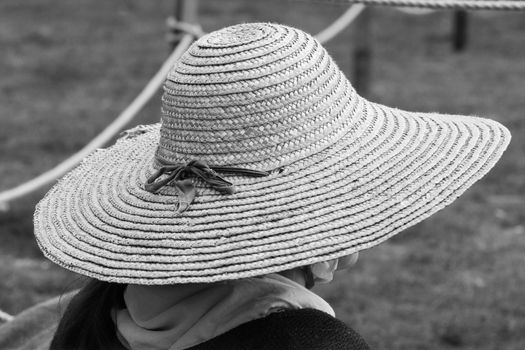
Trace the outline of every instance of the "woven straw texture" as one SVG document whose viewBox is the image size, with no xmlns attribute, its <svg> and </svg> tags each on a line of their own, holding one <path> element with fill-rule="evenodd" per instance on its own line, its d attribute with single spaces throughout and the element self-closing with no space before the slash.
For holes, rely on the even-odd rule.
<svg viewBox="0 0 525 350">
<path fill-rule="evenodd" d="M 136 129 L 107 149 L 96 152 L 54 186 L 38 205 L 35 214 L 35 234 L 40 247 L 48 258 L 70 270 L 102 280 L 125 283 L 156 284 L 210 282 L 261 275 L 339 257 L 374 246 L 448 205 L 492 168 L 511 140 L 508 130 L 495 121 L 473 117 L 405 112 L 372 103 L 359 96 L 322 46 L 308 34 L 286 26 L 262 23 L 233 26 L 208 34 L 193 44 L 171 71 L 165 84 L 161 123 Z M 211 166 L 233 166 L 272 172 L 268 177 L 225 176 L 238 190 L 233 194 L 222 194 L 200 180 L 194 180 L 198 195 L 185 213 L 175 213 L 179 192 L 172 186 L 163 187 L 157 194 L 146 191 L 143 185 L 162 163 L 187 162 L 194 159 L 205 161 Z"/>
</svg>

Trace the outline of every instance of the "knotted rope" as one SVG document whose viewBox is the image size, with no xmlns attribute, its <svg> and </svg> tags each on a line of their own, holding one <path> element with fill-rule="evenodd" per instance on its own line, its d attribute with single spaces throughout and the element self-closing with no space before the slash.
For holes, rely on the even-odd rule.
<svg viewBox="0 0 525 350">
<path fill-rule="evenodd" d="M 420 8 L 441 9 L 454 9 L 477 10 L 496 10 L 519 11 L 525 11 L 525 1 L 521 0 L 293 0 L 291 1 L 308 2 L 339 4 L 358 3 L 366 5 L 414 7 Z"/>
<path fill-rule="evenodd" d="M 184 22 L 177 20 L 174 16 L 166 18 L 166 25 L 170 31 L 166 36 L 167 40 L 170 44 L 177 44 L 181 39 L 183 35 L 188 34 L 192 35 L 194 39 L 198 39 L 207 33 L 202 29 L 201 24 L 196 24 Z"/>
<path fill-rule="evenodd" d="M 194 36 L 197 39 L 201 37 L 206 34 L 203 30 L 200 24 L 195 24 L 179 21 L 173 16 L 167 18 L 166 22 L 166 26 L 171 30 L 179 31 L 180 32 L 190 34 Z"/>
<path fill-rule="evenodd" d="M 32 192 L 48 184 L 61 176 L 78 164 L 88 155 L 105 144 L 123 128 L 136 115 L 155 93 L 162 84 L 168 71 L 172 65 L 192 43 L 193 39 L 202 36 L 204 33 L 198 24 L 190 24 L 172 19 L 168 19 L 167 25 L 173 29 L 184 32 L 179 44 L 172 54 L 164 63 L 161 68 L 129 106 L 99 135 L 78 152 L 53 168 L 30 180 L 14 188 L 0 192 L 0 210 L 7 210 L 9 202 Z M 291 1 L 326 3 L 345 4 L 381 5 L 388 6 L 436 9 L 496 10 L 504 10 L 521 11 L 525 10 L 525 1 L 519 0 L 293 0 Z M 356 18 L 363 8 L 353 6 L 349 9 L 333 24 L 317 35 L 322 43 L 326 42 L 336 35 Z M 178 41 L 176 37 L 169 40 Z"/>
</svg>

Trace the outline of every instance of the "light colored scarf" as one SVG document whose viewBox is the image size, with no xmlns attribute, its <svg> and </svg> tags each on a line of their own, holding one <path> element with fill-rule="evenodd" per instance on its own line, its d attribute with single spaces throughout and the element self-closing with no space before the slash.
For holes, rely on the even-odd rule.
<svg viewBox="0 0 525 350">
<path fill-rule="evenodd" d="M 334 316 L 334 311 L 323 299 L 296 282 L 277 274 L 270 274 L 266 276 L 208 284 L 195 284 L 154 286 L 128 285 L 124 294 L 126 309 L 116 310 L 114 315 L 119 339 L 129 350 L 180 350 L 188 348 L 211 339 L 249 321 L 261 318 L 279 310 L 288 309 L 315 308 Z"/>
</svg>

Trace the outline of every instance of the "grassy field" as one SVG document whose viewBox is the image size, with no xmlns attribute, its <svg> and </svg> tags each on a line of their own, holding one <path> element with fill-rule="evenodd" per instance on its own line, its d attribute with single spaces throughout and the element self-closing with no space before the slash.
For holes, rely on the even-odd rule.
<svg viewBox="0 0 525 350">
<path fill-rule="evenodd" d="M 485 12 L 471 13 L 469 27 L 470 36 L 467 51 L 453 54 L 450 42 L 451 12 L 437 12 L 423 16 L 410 16 L 391 9 L 376 9 L 371 12 L 373 54 L 370 99 L 403 109 L 467 114 L 492 117 L 507 125 L 514 135 L 511 145 L 495 169 L 451 206 L 382 245 L 362 253 L 359 263 L 350 271 L 341 272 L 335 283 L 317 289 L 334 307 L 339 317 L 359 331 L 374 349 L 525 349 L 525 134 L 525 14 Z M 0 190 L 7 189 L 48 169 L 81 147 L 114 118 L 136 94 L 167 55 L 164 20 L 172 11 L 171 1 L 129 1 L 3 0 L 0 4 L 0 183 Z M 78 286 L 78 276 L 61 269 L 43 259 L 34 242 L 32 234 L 32 211 L 44 190 L 11 204 L 11 210 L 0 214 L 0 309 L 14 314 L 35 303 Z M 312 33 L 319 31 L 342 12 L 344 7 L 282 1 L 202 0 L 199 18 L 206 31 L 240 22 L 269 21 L 290 24 Z M 355 38 L 350 29 L 326 46 L 352 82 L 351 52 Z M 159 117 L 159 102 L 157 98 L 149 104 L 133 124 L 156 122 Z"/>
</svg>

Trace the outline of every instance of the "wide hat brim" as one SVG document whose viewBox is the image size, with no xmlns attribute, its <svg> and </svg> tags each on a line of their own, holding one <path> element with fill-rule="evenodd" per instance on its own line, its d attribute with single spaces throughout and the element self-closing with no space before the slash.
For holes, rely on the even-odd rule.
<svg viewBox="0 0 525 350">
<path fill-rule="evenodd" d="M 454 115 L 411 113 L 371 103 L 360 97 L 355 97 L 355 112 L 367 116 L 354 125 L 331 147 L 301 163 L 273 172 L 269 177 L 257 178 L 227 176 L 237 187 L 236 194 L 222 194 L 197 181 L 197 197 L 189 210 L 181 214 L 174 213 L 178 197 L 170 188 L 154 194 L 144 190 L 144 184 L 154 171 L 155 151 L 158 143 L 160 124 L 149 126 L 136 136 L 123 139 L 109 149 L 98 151 L 60 181 L 38 205 L 35 214 L 35 232 L 38 244 L 49 259 L 73 271 L 105 281 L 140 284 L 161 284 L 210 282 L 262 275 L 339 257 L 374 246 L 395 234 L 421 221 L 452 202 L 493 167 L 510 141 L 510 132 L 499 123 L 486 119 Z"/>
</svg>

